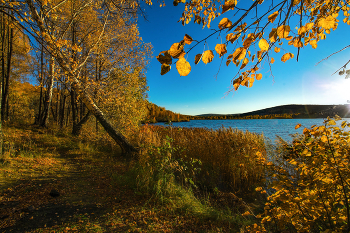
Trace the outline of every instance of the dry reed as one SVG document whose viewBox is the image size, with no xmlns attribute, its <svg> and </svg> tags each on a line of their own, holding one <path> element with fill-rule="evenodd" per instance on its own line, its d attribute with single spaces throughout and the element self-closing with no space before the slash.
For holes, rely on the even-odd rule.
<svg viewBox="0 0 350 233">
<path fill-rule="evenodd" d="M 263 135 L 249 132 L 244 132 L 236 129 L 228 128 L 222 128 L 215 130 L 204 128 L 192 128 L 166 127 L 150 125 L 142 126 L 139 136 L 139 145 L 143 145 L 144 149 L 140 158 L 147 158 L 147 151 L 150 145 L 158 147 L 167 140 L 167 136 L 171 138 L 171 146 L 178 149 L 173 150 L 173 158 L 181 161 L 193 159 L 199 159 L 202 163 L 201 172 L 195 176 L 200 187 L 211 190 L 216 188 L 220 190 L 239 192 L 246 192 L 264 182 L 265 173 L 262 161 L 266 159 L 266 153 Z"/>
</svg>

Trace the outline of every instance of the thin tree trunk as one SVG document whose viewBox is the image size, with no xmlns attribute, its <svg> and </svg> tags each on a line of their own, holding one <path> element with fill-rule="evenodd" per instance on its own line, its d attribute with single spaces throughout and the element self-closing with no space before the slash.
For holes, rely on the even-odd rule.
<svg viewBox="0 0 350 233">
<path fill-rule="evenodd" d="M 3 34 L 5 30 L 4 29 L 5 22 L 4 17 L 4 13 L 2 13 L 1 16 L 1 23 L 0 30 L 1 28 L 2 50 L 2 54 L 1 56 L 2 60 L 1 64 L 2 72 L 2 76 L 0 80 L 0 110 L 1 112 L 1 107 L 2 85 L 2 81 L 4 77 L 5 70 L 4 69 L 4 48 L 3 50 L 4 42 L 4 38 Z M 2 122 L 0 117 L 0 161 L 4 162 L 3 161 L 6 159 L 3 157 L 3 149 L 2 151 L 3 143 L 3 139 L 2 126 Z"/>
<path fill-rule="evenodd" d="M 64 87 L 65 88 L 61 88 L 60 106 L 59 117 L 59 124 L 60 128 L 63 128 L 64 124 L 65 108 L 65 102 L 66 98 L 65 93 L 66 88 Z"/>
<path fill-rule="evenodd" d="M 35 124 L 40 124 L 40 122 L 42 118 L 42 108 L 43 84 L 43 76 L 44 74 L 43 69 L 44 63 L 43 65 L 44 49 L 42 44 L 41 49 L 41 56 L 40 73 L 40 90 L 39 103 L 39 107 L 38 114 L 35 120 Z"/>
<path fill-rule="evenodd" d="M 40 125 L 42 127 L 46 127 L 47 125 L 52 99 L 53 88 L 54 82 L 55 64 L 54 59 L 55 58 L 51 57 L 50 62 L 50 76 L 48 81 L 48 85 L 46 93 L 45 98 L 44 106 L 41 120 Z"/>
<path fill-rule="evenodd" d="M 71 105 L 72 117 L 72 121 L 73 125 L 72 132 L 76 131 L 75 130 L 75 128 L 77 124 L 77 115 L 76 108 L 77 110 L 76 105 L 76 95 L 74 90 L 73 89 L 70 91 L 71 101 Z"/>
<path fill-rule="evenodd" d="M 6 120 L 8 120 L 6 116 L 8 115 L 6 110 L 6 104 L 8 100 L 9 90 L 9 84 L 11 69 L 11 62 L 13 51 L 13 30 L 8 24 L 8 38 L 7 43 L 8 41 L 7 52 L 7 69 L 5 73 L 5 78 L 3 81 L 3 91 L 2 95 L 1 112 L 1 117 L 3 123 Z"/>
</svg>

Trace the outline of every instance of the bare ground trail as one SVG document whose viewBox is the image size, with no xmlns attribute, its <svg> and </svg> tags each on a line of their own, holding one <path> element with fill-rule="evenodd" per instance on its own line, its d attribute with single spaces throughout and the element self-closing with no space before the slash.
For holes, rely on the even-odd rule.
<svg viewBox="0 0 350 233">
<path fill-rule="evenodd" d="M 128 164 L 117 156 L 92 149 L 85 145 L 75 142 L 73 137 L 61 137 L 39 132 L 34 128 L 23 130 L 16 128 L 7 128 L 8 134 L 5 138 L 12 146 L 5 150 L 6 158 L 0 165 L 0 232 L 184 232 L 206 232 L 214 226 L 209 222 L 204 223 L 196 218 L 185 214 L 180 216 L 166 206 L 154 203 L 152 198 L 140 195 L 136 195 L 134 191 L 115 182 L 113 176 L 125 173 Z M 21 138 L 21 147 L 11 142 L 11 136 Z M 59 197 L 53 197 L 49 194 L 53 189 L 59 193 Z"/>
</svg>

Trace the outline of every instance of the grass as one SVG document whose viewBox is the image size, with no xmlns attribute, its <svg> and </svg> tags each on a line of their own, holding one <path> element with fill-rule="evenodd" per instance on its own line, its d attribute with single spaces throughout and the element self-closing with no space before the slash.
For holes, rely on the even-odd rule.
<svg viewBox="0 0 350 233">
<path fill-rule="evenodd" d="M 16 231 L 31 232 L 183 232 L 238 232 L 240 228 L 253 222 L 251 217 L 242 215 L 247 209 L 248 205 L 232 193 L 219 191 L 203 191 L 199 193 L 197 188 L 188 181 L 197 181 L 200 177 L 197 168 L 203 169 L 209 161 L 209 152 L 204 155 L 204 148 L 195 163 L 190 157 L 194 152 L 186 153 L 186 157 L 179 157 L 184 151 L 180 148 L 187 144 L 175 144 L 178 139 L 174 133 L 166 138 L 167 129 L 156 131 L 152 134 L 140 134 L 145 140 L 142 154 L 139 162 L 125 160 L 118 156 L 121 150 L 102 132 L 97 134 L 87 126 L 80 137 L 71 137 L 67 131 L 54 128 L 48 130 L 24 125 L 20 126 L 9 126 L 4 129 L 4 161 L 0 166 L 0 206 L 3 210 L 0 214 L 0 230 L 6 232 Z M 52 189 L 58 190 L 60 195 L 57 199 L 48 195 Z M 227 135 L 222 135 L 223 130 L 216 134 L 223 140 L 232 131 L 227 131 Z M 213 140 L 216 132 L 209 132 L 210 136 L 202 140 Z M 186 167 L 192 172 L 181 172 L 177 169 Z M 191 139 L 187 135 L 183 142 Z M 203 166 L 199 164 L 199 160 L 203 161 Z M 149 160 L 152 156 L 158 159 Z M 165 177 L 169 182 L 163 182 Z M 164 167 L 162 171 L 157 168 Z"/>
<path fill-rule="evenodd" d="M 144 152 L 141 158 L 145 160 L 144 163 L 151 159 L 149 155 L 157 153 L 156 150 L 166 143 L 168 143 L 168 151 L 163 153 L 170 153 L 175 162 L 179 167 L 179 169 L 183 168 L 182 174 L 188 177 L 182 177 L 183 180 L 191 178 L 193 182 L 197 182 L 198 186 L 206 189 L 213 190 L 217 188 L 222 191 L 227 191 L 246 194 L 250 192 L 263 183 L 265 178 L 265 168 L 262 162 L 267 159 L 267 155 L 264 142 L 264 137 L 261 135 L 230 128 L 222 128 L 215 130 L 200 128 L 182 128 L 174 127 L 144 126 L 140 134 L 139 144 L 144 144 Z"/>
</svg>

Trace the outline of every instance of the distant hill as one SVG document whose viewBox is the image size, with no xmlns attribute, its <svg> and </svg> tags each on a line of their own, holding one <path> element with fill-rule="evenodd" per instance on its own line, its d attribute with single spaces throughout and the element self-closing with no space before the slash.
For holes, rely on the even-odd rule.
<svg viewBox="0 0 350 233">
<path fill-rule="evenodd" d="M 199 119 L 242 119 L 265 118 L 325 118 L 328 116 L 332 117 L 338 115 L 343 118 L 350 117 L 350 104 L 338 105 L 306 105 L 292 104 L 290 105 L 285 105 L 268 108 L 239 114 L 229 114 L 225 115 L 215 114 L 204 114 L 195 116 L 194 118 Z"/>
<path fill-rule="evenodd" d="M 332 117 L 338 115 L 343 118 L 350 117 L 350 104 L 338 105 L 304 105 L 296 104 L 277 106 L 249 112 L 245 113 L 235 114 L 204 114 L 193 116 L 188 115 L 184 115 L 167 110 L 163 107 L 160 107 L 153 103 L 149 102 L 147 106 L 148 110 L 148 114 L 144 122 L 145 123 L 168 122 L 170 121 L 173 122 L 194 120 L 227 119 L 286 119 L 309 118 L 325 118 L 329 116 Z"/>
<path fill-rule="evenodd" d="M 148 103 L 147 105 L 148 113 L 145 120 L 144 119 L 144 123 L 148 123 L 165 122 L 176 122 L 189 121 L 191 116 L 179 114 L 180 113 L 175 113 L 169 110 L 167 110 L 163 107 L 161 107 L 153 103 L 149 102 Z"/>
</svg>

